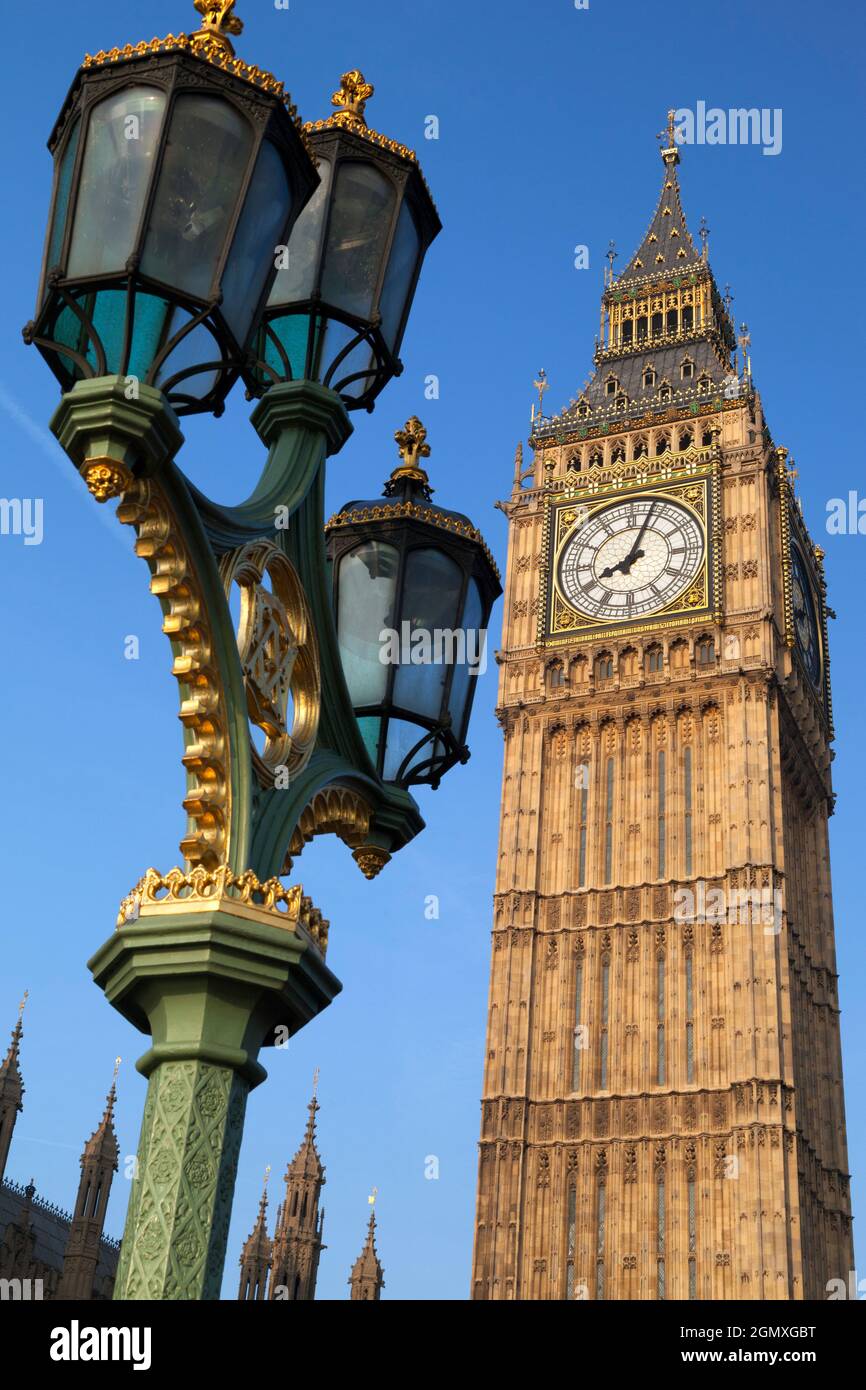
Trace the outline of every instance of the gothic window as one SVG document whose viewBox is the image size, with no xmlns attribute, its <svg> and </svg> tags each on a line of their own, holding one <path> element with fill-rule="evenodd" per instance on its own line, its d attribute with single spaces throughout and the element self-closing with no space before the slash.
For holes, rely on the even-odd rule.
<svg viewBox="0 0 866 1390">
<path fill-rule="evenodd" d="M 609 884 L 612 880 L 613 830 L 614 800 L 614 758 L 609 756 L 606 766 L 605 834 L 605 871 L 604 882 Z"/>
<path fill-rule="evenodd" d="M 565 677 L 562 663 L 558 660 L 551 663 L 547 670 L 548 687 L 551 689 L 557 689 L 561 687 L 565 684 Z"/>
<path fill-rule="evenodd" d="M 697 664 L 704 667 L 710 666 L 715 663 L 715 645 L 713 637 L 702 637 L 697 642 L 695 648 L 695 653 Z"/>
<path fill-rule="evenodd" d="M 663 672 L 664 660 L 664 655 L 662 646 L 657 644 L 648 648 L 646 655 L 646 668 L 649 674 L 659 674 Z"/>
<path fill-rule="evenodd" d="M 659 389 L 659 399 L 663 402 L 669 402 L 671 398 L 671 388 L 668 382 L 663 382 Z"/>
<path fill-rule="evenodd" d="M 678 311 L 675 307 L 667 312 L 667 333 L 676 333 L 678 329 Z"/>
<path fill-rule="evenodd" d="M 664 750 L 659 750 L 657 757 L 657 877 L 662 880 L 666 874 L 666 763 Z"/>
<path fill-rule="evenodd" d="M 656 1068 L 656 1084 L 664 1087 L 666 1074 L 665 1027 L 665 960 L 664 955 L 660 954 L 657 959 L 657 1045 Z"/>
<path fill-rule="evenodd" d="M 681 432 L 679 440 L 679 447 L 682 452 L 692 447 L 693 437 L 691 430 L 686 429 Z"/>
<path fill-rule="evenodd" d="M 710 447 L 713 442 L 713 435 L 711 430 L 705 430 L 702 434 L 701 442 L 703 447 Z"/>
<path fill-rule="evenodd" d="M 648 319 L 646 315 L 638 316 L 637 323 L 637 339 L 638 343 L 645 341 L 647 337 L 648 325 Z"/>
<path fill-rule="evenodd" d="M 605 1270 L 604 1265 L 605 1245 L 606 1207 L 606 1187 L 604 1182 L 600 1180 L 598 1184 L 597 1197 L 597 1237 L 596 1260 L 596 1300 L 603 1300 L 605 1292 Z"/>
<path fill-rule="evenodd" d="M 680 640 L 671 644 L 669 651 L 669 663 L 672 670 L 684 670 L 688 663 L 688 649 L 685 640 Z"/>
<path fill-rule="evenodd" d="M 583 962 L 579 959 L 576 966 L 575 983 L 574 1045 L 573 1054 L 571 1089 L 576 1092 L 580 1087 L 580 1066 L 582 1049 L 582 1025 L 581 1021 L 582 1009 L 583 977 Z"/>
<path fill-rule="evenodd" d="M 712 384 L 711 379 L 708 375 L 704 374 L 699 379 L 697 385 L 699 393 L 705 394 L 709 393 Z"/>
<path fill-rule="evenodd" d="M 602 653 L 598 658 L 596 664 L 596 677 L 598 681 L 604 681 L 612 679 L 613 675 L 613 656 L 609 653 Z"/>
<path fill-rule="evenodd" d="M 611 462 L 614 464 L 625 462 L 625 450 L 624 445 L 618 444 L 612 449 Z"/>
<path fill-rule="evenodd" d="M 669 438 L 665 435 L 661 435 L 656 439 L 655 451 L 657 457 L 667 452 L 670 446 Z"/>
<path fill-rule="evenodd" d="M 665 1177 L 662 1170 L 657 1176 L 657 1296 L 659 1300 L 664 1300 L 665 1296 L 665 1226 L 666 1218 L 665 1195 Z"/>
<path fill-rule="evenodd" d="M 629 319 L 623 322 L 622 329 L 622 345 L 630 345 L 633 340 L 633 321 Z"/>
<path fill-rule="evenodd" d="M 569 1185 L 567 1204 L 566 1281 L 566 1299 L 574 1299 L 575 1282 L 574 1275 L 576 1243 L 576 1184 L 573 1180 Z"/>
<path fill-rule="evenodd" d="M 620 393 L 616 398 L 614 403 L 616 408 L 619 410 L 625 410 L 627 405 L 627 397 L 624 393 Z"/>
<path fill-rule="evenodd" d="M 591 452 L 589 458 L 589 467 L 591 468 L 603 466 L 603 455 L 601 451 L 597 450 Z"/>
<path fill-rule="evenodd" d="M 578 886 L 583 888 L 586 884 L 587 850 L 589 779 L 589 763 L 584 763 L 582 767 L 579 785 L 579 825 L 578 848 Z"/>
<path fill-rule="evenodd" d="M 605 384 L 605 392 L 607 396 L 614 396 L 618 389 L 619 384 L 615 377 L 607 377 Z"/>
<path fill-rule="evenodd" d="M 685 305 L 682 310 L 682 329 L 684 332 L 692 330 L 693 325 L 693 308 L 689 305 Z"/>
<path fill-rule="evenodd" d="M 581 460 L 580 453 L 576 452 L 569 457 L 566 470 L 579 472 L 581 468 Z"/>
<path fill-rule="evenodd" d="M 634 441 L 632 454 L 633 460 L 637 460 L 647 455 L 647 442 L 645 437 L 640 437 Z"/>
<path fill-rule="evenodd" d="M 686 1050 L 686 1079 L 688 1084 L 692 1084 L 695 1078 L 694 1053 L 694 1000 L 693 977 L 693 959 L 691 951 L 686 954 L 685 965 L 686 978 L 685 982 L 686 1002 L 685 1012 Z"/>
<path fill-rule="evenodd" d="M 637 651 L 633 648 L 627 648 L 622 653 L 620 657 L 620 675 L 627 678 L 638 676 L 638 660 Z"/>
<path fill-rule="evenodd" d="M 577 413 L 580 418 L 586 418 L 590 412 L 590 408 L 588 404 L 585 400 L 581 400 L 579 404 L 578 403 Z"/>
<path fill-rule="evenodd" d="M 652 314 L 651 325 L 651 331 L 654 338 L 662 335 L 663 331 L 663 314 L 659 312 Z"/>
<path fill-rule="evenodd" d="M 587 660 L 585 656 L 580 656 L 573 659 L 570 664 L 569 675 L 571 683 L 576 684 L 586 683 L 587 677 Z"/>
<path fill-rule="evenodd" d="M 655 386 L 656 382 L 656 373 L 654 368 L 649 367 L 644 369 L 643 376 L 643 386 L 646 388 L 651 388 Z"/>
<path fill-rule="evenodd" d="M 693 783 L 692 748 L 688 746 L 684 749 L 683 760 L 684 800 L 684 843 L 685 871 L 686 877 L 691 877 L 693 870 Z"/>
<path fill-rule="evenodd" d="M 681 379 L 686 380 L 691 380 L 694 375 L 694 364 L 692 360 L 686 357 L 681 364 Z"/>
<path fill-rule="evenodd" d="M 599 1089 L 608 1090 L 609 1050 L 609 1001 L 610 967 L 609 959 L 603 958 L 601 970 L 599 1052 Z"/>
</svg>

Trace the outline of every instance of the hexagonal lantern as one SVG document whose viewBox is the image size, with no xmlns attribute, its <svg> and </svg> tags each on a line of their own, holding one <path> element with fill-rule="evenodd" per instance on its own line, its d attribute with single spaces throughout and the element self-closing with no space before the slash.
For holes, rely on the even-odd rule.
<svg viewBox="0 0 866 1390">
<path fill-rule="evenodd" d="M 350 502 L 327 523 L 327 548 L 334 567 L 335 603 L 342 663 L 351 699 L 369 753 L 382 779 L 406 787 L 420 783 L 435 787 L 451 766 L 468 761 L 467 733 L 479 668 L 483 668 L 488 618 L 501 589 L 498 571 L 481 535 L 466 516 L 433 504 L 428 476 L 420 461 L 431 454 L 423 425 L 415 416 L 395 435 L 402 461 L 385 486 L 384 499 Z"/>
<path fill-rule="evenodd" d="M 348 409 L 371 408 L 385 384 L 402 370 L 398 355 L 424 257 L 442 225 L 413 151 L 369 129 L 363 112 L 374 90 L 357 70 L 344 74 L 331 102 L 339 109 L 329 118 L 304 127 L 317 159 L 321 184 L 297 223 L 287 249 L 287 264 L 281 268 L 272 289 L 247 386 L 255 395 L 277 380 L 310 379 L 336 390 Z"/>
<path fill-rule="evenodd" d="M 48 143 L 55 160 L 54 186 L 36 318 L 25 330 L 25 339 L 36 344 L 66 392 L 80 379 L 120 374 L 161 388 L 178 414 L 219 410 L 236 378 L 276 273 L 276 255 L 318 182 L 299 122 L 276 79 L 237 60 L 228 35 L 243 28 L 229 4 L 195 0 L 206 20 L 199 31 L 88 57 L 78 74 Z"/>
</svg>

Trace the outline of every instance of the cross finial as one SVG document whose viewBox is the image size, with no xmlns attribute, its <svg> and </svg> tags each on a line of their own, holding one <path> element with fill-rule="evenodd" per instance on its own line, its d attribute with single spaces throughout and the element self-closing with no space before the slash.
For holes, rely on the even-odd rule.
<svg viewBox="0 0 866 1390">
<path fill-rule="evenodd" d="M 730 285 L 726 283 L 723 301 L 727 315 L 730 317 L 730 309 L 735 297 L 732 293 Z"/>
<path fill-rule="evenodd" d="M 318 1067 L 315 1068 L 313 1080 L 313 1097 L 316 1099 L 320 1075 L 320 1071 Z"/>
<path fill-rule="evenodd" d="M 675 114 L 675 109 L 671 108 L 668 112 L 667 135 L 669 148 L 674 145 Z"/>
<path fill-rule="evenodd" d="M 271 1166 L 272 1165 L 268 1164 L 265 1169 L 264 1174 L 264 1181 L 263 1186 L 266 1193 L 268 1185 L 271 1171 Z"/>
<path fill-rule="evenodd" d="M 368 1198 L 368 1203 L 371 1207 L 375 1207 L 376 1200 L 378 1193 L 378 1188 L 374 1186 Z"/>
<path fill-rule="evenodd" d="M 233 13 L 236 0 L 194 0 L 195 7 L 203 18 L 202 27 L 191 36 L 193 40 L 206 40 L 224 50 L 232 58 L 235 51 L 229 35 L 239 36 L 243 31 L 243 21 Z"/>
<path fill-rule="evenodd" d="M 660 142 L 663 161 L 666 165 L 675 165 L 681 162 L 675 138 L 676 109 L 669 109 L 666 129 L 660 132 L 657 137 Z"/>
<path fill-rule="evenodd" d="M 549 388 L 549 384 L 545 369 L 540 369 L 538 378 L 533 383 L 538 392 L 539 399 L 538 404 L 538 414 L 540 418 L 543 414 L 543 399 L 544 395 Z"/>
<path fill-rule="evenodd" d="M 608 276 L 608 283 L 611 284 L 614 279 L 614 262 L 618 257 L 615 242 L 610 240 L 605 255 L 609 265 Z"/>
<path fill-rule="evenodd" d="M 360 70 L 355 69 L 343 74 L 340 80 L 340 89 L 332 95 L 331 102 L 337 108 L 339 113 L 366 126 L 365 113 L 366 102 L 374 95 L 374 87 L 365 80 Z"/>
<path fill-rule="evenodd" d="M 29 990 L 25 989 L 23 996 L 18 1006 L 19 1022 L 23 1016 L 23 1015 L 29 995 Z"/>
<path fill-rule="evenodd" d="M 118 1056 L 115 1060 L 113 1075 L 113 1083 L 115 1083 L 118 1075 L 119 1070 L 122 1060 L 122 1058 Z"/>
<path fill-rule="evenodd" d="M 710 230 L 705 217 L 702 216 L 699 227 L 699 234 L 702 245 L 702 258 L 706 261 L 708 257 L 708 245 Z"/>
</svg>

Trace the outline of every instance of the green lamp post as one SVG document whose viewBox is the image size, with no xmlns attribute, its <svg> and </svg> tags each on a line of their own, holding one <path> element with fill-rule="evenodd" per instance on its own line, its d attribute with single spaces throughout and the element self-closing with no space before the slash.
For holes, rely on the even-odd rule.
<svg viewBox="0 0 866 1390">
<path fill-rule="evenodd" d="M 413 154 L 365 127 L 362 105 L 372 91 L 358 74 L 345 75 L 331 120 L 303 128 L 279 81 L 236 58 L 231 39 L 243 29 L 232 0 L 194 0 L 203 22 L 197 31 L 86 57 L 52 134 L 54 189 L 36 313 L 23 335 L 44 357 L 64 392 L 50 425 L 97 502 L 117 501 L 118 520 L 132 528 L 160 607 L 178 684 L 187 823 L 178 868 L 148 870 L 122 901 L 115 930 L 88 965 L 113 1006 L 152 1040 L 138 1067 L 149 1082 L 115 1293 L 119 1299 L 212 1299 L 219 1293 L 247 1094 L 266 1077 L 259 1050 L 284 1041 L 328 1006 L 342 986 L 326 965 L 328 923 L 291 878 L 295 859 L 317 834 L 339 835 L 368 879 L 424 827 L 406 781 L 384 777 L 355 716 L 341 661 L 324 533 L 324 468 L 351 433 L 350 410 L 368 408 L 400 366 L 398 352 L 423 258 L 440 225 Z M 205 497 L 176 466 L 183 416 L 220 411 L 239 377 L 259 400 L 251 419 L 268 452 L 258 485 L 245 503 L 225 507 Z"/>
</svg>

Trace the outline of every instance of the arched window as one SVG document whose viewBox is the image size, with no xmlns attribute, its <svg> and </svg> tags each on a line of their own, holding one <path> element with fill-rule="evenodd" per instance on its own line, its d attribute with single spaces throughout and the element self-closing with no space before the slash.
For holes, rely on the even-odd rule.
<svg viewBox="0 0 866 1390">
<path fill-rule="evenodd" d="M 657 1298 L 662 1302 L 665 1298 L 665 1219 L 666 1215 L 665 1196 L 665 1180 L 664 1169 L 662 1166 L 657 1173 L 657 1237 L 656 1241 L 657 1251 Z"/>
<path fill-rule="evenodd" d="M 659 389 L 659 399 L 663 402 L 669 402 L 671 398 L 671 387 L 667 382 L 663 382 Z"/>
<path fill-rule="evenodd" d="M 615 407 L 619 410 L 624 410 L 627 405 L 627 397 L 624 393 L 620 393 L 615 399 Z"/>
<path fill-rule="evenodd" d="M 603 466 L 603 455 L 601 451 L 595 450 L 589 455 L 589 467 L 591 468 Z"/>
<path fill-rule="evenodd" d="M 679 440 L 679 447 L 682 452 L 692 447 L 693 439 L 691 430 L 686 429 L 681 432 Z"/>
<path fill-rule="evenodd" d="M 644 369 L 643 376 L 643 386 L 646 388 L 651 388 L 655 386 L 656 382 L 656 373 L 654 368 L 649 367 Z"/>
<path fill-rule="evenodd" d="M 655 449 L 656 456 L 660 456 L 669 450 L 670 444 L 669 438 L 666 435 L 662 435 L 657 438 Z"/>
<path fill-rule="evenodd" d="M 613 377 L 609 377 L 605 383 L 605 392 L 607 396 L 613 396 L 616 394 L 618 387 L 618 381 Z"/>
<path fill-rule="evenodd" d="M 623 444 L 617 444 L 612 451 L 611 460 L 613 464 L 624 462 L 625 460 L 625 448 Z"/>
<path fill-rule="evenodd" d="M 648 325 L 648 320 L 646 315 L 638 316 L 637 323 L 637 340 L 639 343 L 645 341 L 647 337 Z"/>
<path fill-rule="evenodd" d="M 684 380 L 691 380 L 694 375 L 694 364 L 692 360 L 686 357 L 681 364 L 681 378 Z"/>
<path fill-rule="evenodd" d="M 596 665 L 596 676 L 599 681 L 610 680 L 613 676 L 613 656 L 608 653 L 604 653 L 598 657 Z"/>
<path fill-rule="evenodd" d="M 632 458 L 637 460 L 647 455 L 647 444 L 645 438 L 641 437 L 634 441 Z"/>
<path fill-rule="evenodd" d="M 605 864 L 604 883 L 612 882 L 613 866 L 613 842 L 615 765 L 613 757 L 608 757 L 606 767 L 605 822 Z"/>
<path fill-rule="evenodd" d="M 622 345 L 630 345 L 633 340 L 633 321 L 629 319 L 623 322 L 622 327 Z"/>
<path fill-rule="evenodd" d="M 702 434 L 701 442 L 703 447 L 711 447 L 713 440 L 712 430 L 705 430 Z"/>
<path fill-rule="evenodd" d="M 692 750 L 691 746 L 687 746 L 683 753 L 684 833 L 684 847 L 685 873 L 686 877 L 691 877 L 693 870 L 693 814 L 692 810 L 693 788 L 693 769 Z"/>
<path fill-rule="evenodd" d="M 548 688 L 555 689 L 562 687 L 565 683 L 565 677 L 562 663 L 559 661 L 553 661 L 548 668 Z"/>
<path fill-rule="evenodd" d="M 581 460 L 579 452 L 578 452 L 571 455 L 568 461 L 567 470 L 580 472 L 581 468 Z"/>
<path fill-rule="evenodd" d="M 678 310 L 675 307 L 667 312 L 667 333 L 676 333 L 678 329 Z"/>
<path fill-rule="evenodd" d="M 691 330 L 693 326 L 693 310 L 692 306 L 688 305 L 683 307 L 682 312 L 682 330 L 685 332 Z"/>
<path fill-rule="evenodd" d="M 646 660 L 646 668 L 649 674 L 658 674 L 663 672 L 664 662 L 663 648 L 659 645 L 654 645 L 647 649 Z"/>
<path fill-rule="evenodd" d="M 580 418 L 586 418 L 590 412 L 590 408 L 588 404 L 585 400 L 581 400 L 577 409 L 577 413 Z"/>
<path fill-rule="evenodd" d="M 696 661 L 699 666 L 708 666 L 715 663 L 715 645 L 713 637 L 702 637 L 696 644 L 695 651 Z"/>
<path fill-rule="evenodd" d="M 699 391 L 703 394 L 709 393 L 711 386 L 711 378 L 705 374 L 699 378 L 697 385 Z"/>
<path fill-rule="evenodd" d="M 651 331 L 654 338 L 662 335 L 663 331 L 663 315 L 660 311 L 652 315 L 651 326 Z"/>
<path fill-rule="evenodd" d="M 568 1186 L 567 1207 L 566 1273 L 566 1299 L 573 1299 L 575 1290 L 576 1221 L 576 1183 L 573 1179 Z"/>
<path fill-rule="evenodd" d="M 583 1006 L 583 959 L 578 959 L 576 964 L 574 998 L 575 1018 L 574 1031 L 574 1049 L 572 1069 L 572 1091 L 578 1091 L 580 1086 L 580 1066 L 583 1037 L 582 1010 Z"/>
<path fill-rule="evenodd" d="M 660 880 L 666 876 L 666 762 L 664 750 L 659 750 L 657 756 L 657 876 Z"/>
</svg>

